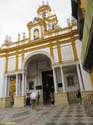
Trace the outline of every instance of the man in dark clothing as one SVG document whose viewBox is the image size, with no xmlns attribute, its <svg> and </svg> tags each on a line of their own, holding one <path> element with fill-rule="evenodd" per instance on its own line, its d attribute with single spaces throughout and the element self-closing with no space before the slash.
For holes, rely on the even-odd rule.
<svg viewBox="0 0 93 125">
<path fill-rule="evenodd" d="M 79 88 L 76 95 L 78 99 L 78 103 L 81 104 L 82 103 L 82 99 L 80 90 Z"/>
</svg>

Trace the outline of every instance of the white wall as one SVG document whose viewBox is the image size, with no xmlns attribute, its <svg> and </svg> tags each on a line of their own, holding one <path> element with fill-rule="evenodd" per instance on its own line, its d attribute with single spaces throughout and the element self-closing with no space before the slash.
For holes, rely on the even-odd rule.
<svg viewBox="0 0 93 125">
<path fill-rule="evenodd" d="M 76 44 L 77 52 L 80 64 L 82 75 L 84 84 L 85 90 L 92 90 L 92 87 L 90 79 L 89 73 L 84 70 L 83 69 L 81 61 L 81 56 L 82 42 L 80 40 L 76 40 Z"/>
<path fill-rule="evenodd" d="M 62 61 L 67 61 L 75 59 L 74 58 L 72 47 L 72 45 L 65 45 L 65 44 L 61 46 L 62 57 Z"/>
<path fill-rule="evenodd" d="M 55 47 L 54 49 L 53 47 L 54 57 L 54 63 L 58 63 L 59 62 L 58 57 L 57 47 Z"/>
<path fill-rule="evenodd" d="M 22 58 L 21 54 L 18 58 L 18 68 L 19 70 L 22 69 Z"/>
<path fill-rule="evenodd" d="M 12 56 L 8 58 L 8 71 L 12 71 L 16 70 L 16 57 L 14 56 Z"/>
<path fill-rule="evenodd" d="M 25 58 L 32 52 L 27 52 L 25 53 L 24 54 L 24 58 Z"/>
<path fill-rule="evenodd" d="M 4 85 L 4 77 L 5 65 L 5 58 L 0 58 L 0 97 L 3 97 L 4 95 L 4 88 L 5 90 Z"/>
</svg>

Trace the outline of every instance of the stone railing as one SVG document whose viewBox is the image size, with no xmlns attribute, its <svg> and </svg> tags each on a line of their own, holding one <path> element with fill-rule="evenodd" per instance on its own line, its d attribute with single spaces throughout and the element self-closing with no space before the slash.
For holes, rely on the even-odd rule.
<svg viewBox="0 0 93 125">
<path fill-rule="evenodd" d="M 86 112 L 89 116 L 93 116 L 93 94 L 88 94 L 87 96 L 83 97 L 83 103 L 85 107 Z"/>
</svg>

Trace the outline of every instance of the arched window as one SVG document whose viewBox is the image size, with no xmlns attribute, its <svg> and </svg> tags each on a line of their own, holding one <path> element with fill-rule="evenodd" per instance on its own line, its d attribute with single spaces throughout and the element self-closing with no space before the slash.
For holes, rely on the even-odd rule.
<svg viewBox="0 0 93 125">
<path fill-rule="evenodd" d="M 34 31 L 34 40 L 39 39 L 39 31 L 40 30 L 36 29 Z"/>
</svg>

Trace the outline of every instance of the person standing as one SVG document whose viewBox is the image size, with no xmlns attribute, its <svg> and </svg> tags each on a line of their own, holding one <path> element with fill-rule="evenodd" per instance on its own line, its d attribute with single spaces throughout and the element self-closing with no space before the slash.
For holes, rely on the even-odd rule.
<svg viewBox="0 0 93 125">
<path fill-rule="evenodd" d="M 30 96 L 31 95 L 27 94 L 26 99 L 26 105 L 28 106 L 32 105 L 30 103 Z"/>
<path fill-rule="evenodd" d="M 37 93 L 37 105 L 39 105 L 39 101 L 40 97 L 39 90 Z"/>
<path fill-rule="evenodd" d="M 79 105 L 80 104 L 82 103 L 82 98 L 81 93 L 79 88 L 76 95 L 77 97 Z"/>
<path fill-rule="evenodd" d="M 37 96 L 37 92 L 35 91 L 34 90 L 31 94 L 31 99 L 32 105 L 32 109 L 35 109 L 36 105 Z"/>
</svg>

